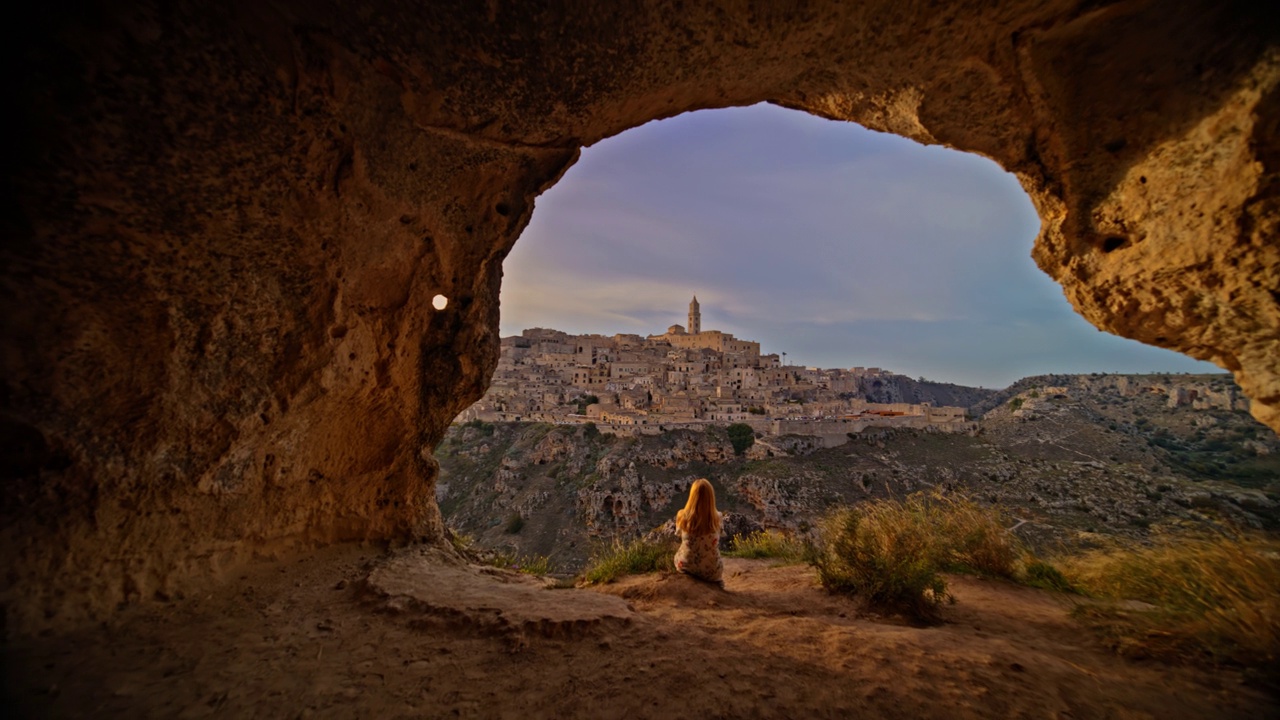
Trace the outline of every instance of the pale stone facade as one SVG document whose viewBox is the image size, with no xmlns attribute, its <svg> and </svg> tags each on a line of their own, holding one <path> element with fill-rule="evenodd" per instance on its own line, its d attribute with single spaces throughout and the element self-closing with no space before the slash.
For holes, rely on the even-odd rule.
<svg viewBox="0 0 1280 720">
<path fill-rule="evenodd" d="M 701 330 L 701 307 L 695 296 L 689 307 L 688 328 L 674 324 L 663 335 L 571 335 L 554 329 L 534 328 L 501 340 L 501 357 L 487 395 L 458 416 L 458 421 L 477 419 L 492 421 L 594 422 L 618 433 L 656 433 L 664 430 L 744 422 L 764 434 L 805 434 L 819 437 L 829 445 L 844 441 L 849 433 L 871 426 L 919 427 L 955 431 L 972 430 L 963 408 L 941 408 L 925 405 L 868 403 L 855 396 L 862 381 L 882 374 L 878 368 L 824 369 L 782 365 L 777 354 L 761 355 L 759 344 L 716 330 Z"/>
</svg>

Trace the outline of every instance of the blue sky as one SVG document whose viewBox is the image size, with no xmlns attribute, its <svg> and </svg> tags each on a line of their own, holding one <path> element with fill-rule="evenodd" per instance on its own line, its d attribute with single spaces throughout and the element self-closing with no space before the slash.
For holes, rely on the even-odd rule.
<svg viewBox="0 0 1280 720">
<path fill-rule="evenodd" d="M 505 337 L 529 327 L 551 327 L 574 333 L 659 333 L 672 323 L 684 324 L 689 298 L 696 293 L 702 305 L 703 326 L 761 342 L 763 352 L 787 352 L 789 363 L 825 367 L 878 366 L 915 377 L 1000 388 L 1023 376 L 1052 372 L 1215 372 L 1216 366 L 1098 331 L 1074 313 L 1058 288 L 1028 256 L 1040 222 L 1016 179 L 989 160 L 763 104 L 751 107 L 691 113 L 639 127 L 585 149 L 579 162 L 538 201 L 533 218 L 504 265 L 500 330 Z"/>
</svg>

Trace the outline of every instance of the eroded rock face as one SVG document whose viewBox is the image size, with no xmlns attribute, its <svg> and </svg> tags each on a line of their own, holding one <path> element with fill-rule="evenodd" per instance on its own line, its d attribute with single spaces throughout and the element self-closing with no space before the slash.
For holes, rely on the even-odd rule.
<svg viewBox="0 0 1280 720">
<path fill-rule="evenodd" d="M 895 2 L 785 4 L 779 11 L 737 2 L 604 4 L 371 2 L 362 4 L 286 0 L 276 3 L 87 3 L 76 12 L 50 8 L 6 43 L 19 59 L 9 98 L 23 127 L 8 159 L 1 290 L 4 598 L 6 630 L 23 632 L 102 615 L 123 600 L 172 595 L 256 552 L 351 538 L 440 538 L 431 450 L 454 415 L 481 395 L 496 359 L 500 264 L 531 215 L 534 197 L 558 178 L 581 147 L 652 119 L 690 110 L 767 101 L 985 155 L 1017 174 L 1044 219 L 1033 255 L 1083 315 L 1100 328 L 1217 362 L 1235 373 L 1258 418 L 1280 430 L 1280 194 L 1277 190 L 1280 58 L 1272 23 L 1242 2 L 1078 4 L 1011 0 L 966 9 Z"/>
</svg>

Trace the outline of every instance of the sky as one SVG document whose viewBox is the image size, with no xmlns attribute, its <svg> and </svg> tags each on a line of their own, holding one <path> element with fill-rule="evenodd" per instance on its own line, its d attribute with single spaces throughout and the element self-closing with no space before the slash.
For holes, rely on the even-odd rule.
<svg viewBox="0 0 1280 720">
<path fill-rule="evenodd" d="M 875 367 L 932 380 L 999 389 L 1034 374 L 1105 372 L 1221 372 L 1215 365 L 1098 331 L 1072 310 L 1061 290 L 1029 257 L 1040 221 L 1016 179 L 988 159 L 760 103 L 753 107 L 700 111 L 646 124 L 587 148 L 558 184 L 539 197 L 530 223 L 505 262 L 501 301 L 501 334 L 506 337 L 536 326 L 578 333 L 657 335 L 673 324 L 685 325 L 689 301 L 696 294 L 702 309 L 702 326 L 760 342 L 762 353 L 787 353 L 787 363 L 828 368 Z"/>
</svg>

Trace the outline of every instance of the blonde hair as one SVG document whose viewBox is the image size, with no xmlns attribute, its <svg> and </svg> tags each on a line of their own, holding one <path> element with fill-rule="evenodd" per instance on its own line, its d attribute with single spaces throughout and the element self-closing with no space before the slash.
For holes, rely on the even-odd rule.
<svg viewBox="0 0 1280 720">
<path fill-rule="evenodd" d="M 690 489 L 690 495 L 684 508 L 677 513 L 675 524 L 678 530 L 694 535 L 719 533 L 721 526 L 721 518 L 715 507 L 715 494 L 712 486 L 705 477 L 694 481 Z"/>
</svg>

